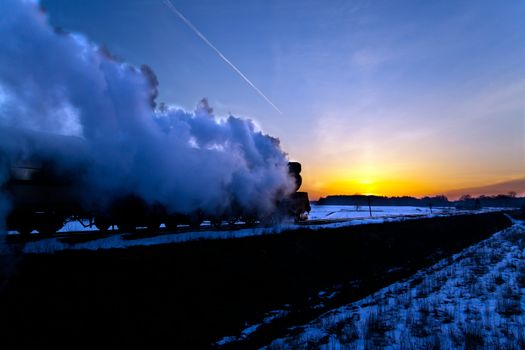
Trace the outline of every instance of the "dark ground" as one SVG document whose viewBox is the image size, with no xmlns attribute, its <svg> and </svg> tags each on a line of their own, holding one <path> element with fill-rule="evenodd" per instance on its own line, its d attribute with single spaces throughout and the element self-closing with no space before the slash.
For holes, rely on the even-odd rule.
<svg viewBox="0 0 525 350">
<path fill-rule="evenodd" d="M 264 327 L 248 341 L 227 348 L 257 348 L 284 334 L 290 325 L 306 322 L 326 310 L 357 299 L 477 242 L 510 225 L 510 221 L 500 213 L 492 213 L 358 226 L 313 232 L 301 230 L 283 234 L 228 240 L 204 240 L 170 245 L 97 251 L 64 251 L 53 254 L 25 255 L 18 257 L 16 269 L 0 292 L 0 348 L 7 349 L 24 347 L 65 346 L 73 348 L 88 346 L 111 346 L 119 348 L 130 346 L 167 347 L 174 349 L 210 348 L 214 342 L 227 335 L 237 335 L 246 325 L 260 321 L 268 310 L 283 309 L 283 304 L 290 304 L 291 315 L 273 325 Z M 312 298 L 320 291 L 335 288 L 340 294 L 325 303 L 325 308 L 311 309 Z"/>
</svg>

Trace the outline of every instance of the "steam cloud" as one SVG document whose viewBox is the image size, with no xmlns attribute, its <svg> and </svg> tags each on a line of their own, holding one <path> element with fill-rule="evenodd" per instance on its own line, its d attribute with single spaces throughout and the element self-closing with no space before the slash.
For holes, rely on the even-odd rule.
<svg viewBox="0 0 525 350">
<path fill-rule="evenodd" d="M 160 202 L 173 212 L 189 212 L 198 209 L 215 213 L 225 211 L 234 204 L 260 211 L 272 210 L 275 197 L 293 191 L 293 184 L 288 174 L 286 157 L 280 148 L 278 140 L 262 133 L 251 121 L 234 117 L 216 118 L 206 100 L 202 101 L 192 113 L 169 105 L 157 108 L 156 101 L 158 80 L 152 70 L 146 66 L 138 67 L 113 59 L 110 54 L 82 36 L 53 29 L 35 1 L 23 0 L 3 0 L 0 15 L 0 132 L 0 185 L 8 179 L 8 164 L 37 156 L 53 160 L 62 172 L 76 171 L 77 182 L 86 190 L 79 192 L 84 201 L 102 203 L 120 195 L 135 194 L 151 202 Z"/>
</svg>

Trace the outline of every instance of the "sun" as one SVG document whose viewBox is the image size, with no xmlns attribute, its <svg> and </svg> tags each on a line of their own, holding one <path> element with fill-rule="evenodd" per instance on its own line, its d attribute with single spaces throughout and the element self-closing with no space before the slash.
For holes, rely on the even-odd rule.
<svg viewBox="0 0 525 350">
<path fill-rule="evenodd" d="M 373 178 L 369 177 L 364 177 L 356 180 L 355 182 L 357 186 L 355 186 L 361 194 L 366 195 L 374 195 L 377 191 L 376 181 Z"/>
<path fill-rule="evenodd" d="M 375 182 L 371 179 L 369 178 L 364 178 L 357 181 L 360 185 L 371 185 Z"/>
</svg>

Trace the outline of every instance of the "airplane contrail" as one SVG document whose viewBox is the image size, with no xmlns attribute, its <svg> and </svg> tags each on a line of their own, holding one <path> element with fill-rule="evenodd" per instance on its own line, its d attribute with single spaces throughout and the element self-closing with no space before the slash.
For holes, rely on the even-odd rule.
<svg viewBox="0 0 525 350">
<path fill-rule="evenodd" d="M 221 59 L 225 62 L 246 82 L 277 111 L 282 114 L 281 110 L 257 87 L 227 58 L 223 55 L 221 51 L 214 46 L 185 16 L 179 11 L 177 9 L 170 0 L 163 0 L 164 4 L 186 24 L 191 30 L 207 44 L 210 48 L 214 50 Z"/>
</svg>

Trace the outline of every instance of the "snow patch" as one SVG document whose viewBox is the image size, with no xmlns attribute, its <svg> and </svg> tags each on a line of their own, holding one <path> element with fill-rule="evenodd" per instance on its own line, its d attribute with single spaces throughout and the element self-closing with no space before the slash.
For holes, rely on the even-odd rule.
<svg viewBox="0 0 525 350">
<path fill-rule="evenodd" d="M 294 349 L 298 348 L 345 349 L 383 348 L 387 349 L 466 348 L 494 349 L 499 348 L 525 348 L 525 227 L 521 221 L 512 226 L 495 234 L 490 238 L 441 261 L 429 268 L 420 271 L 407 280 L 395 283 L 363 299 L 328 312 L 308 324 L 294 328 L 294 336 L 275 340 L 265 349 Z"/>
</svg>

